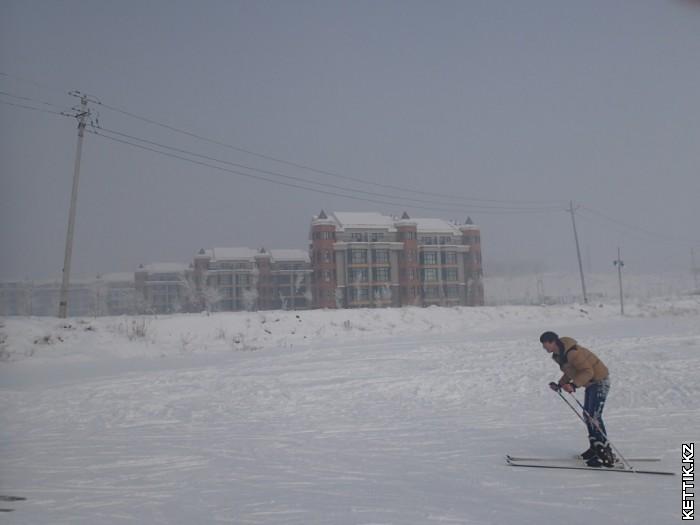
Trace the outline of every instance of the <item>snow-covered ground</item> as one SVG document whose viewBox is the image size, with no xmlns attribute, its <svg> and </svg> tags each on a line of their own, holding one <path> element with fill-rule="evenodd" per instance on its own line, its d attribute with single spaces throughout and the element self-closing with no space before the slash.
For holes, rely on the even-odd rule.
<svg viewBox="0 0 700 525">
<path fill-rule="evenodd" d="M 467 523 L 665 524 L 680 521 L 680 477 L 514 468 L 504 463 L 505 453 L 567 456 L 587 447 L 583 425 L 545 384 L 559 375 L 537 338 L 547 328 L 574 337 L 599 354 L 611 368 L 613 383 L 605 413 L 609 434 L 624 454 L 662 456 L 659 468 L 680 472 L 681 444 L 700 437 L 698 370 L 700 366 L 700 297 L 628 304 L 628 317 L 620 318 L 617 305 L 448 308 L 245 313 L 138 318 L 107 318 L 61 321 L 54 318 L 5 318 L 0 327 L 0 493 L 28 497 L 27 501 L 0 504 L 17 510 L 2 517 L 6 524 L 73 523 L 400 524 Z"/>
<path fill-rule="evenodd" d="M 582 293 L 579 273 L 549 273 L 493 276 L 487 276 L 484 280 L 486 305 L 521 304 L 526 305 L 535 304 L 566 304 L 582 300 Z M 695 283 L 690 273 L 673 273 L 637 274 L 626 272 L 623 278 L 623 293 L 626 301 L 684 295 L 693 290 Z M 587 293 L 590 302 L 602 301 L 610 303 L 619 301 L 619 287 L 617 271 L 610 265 L 611 271 L 607 273 L 586 273 L 585 278 Z"/>
</svg>

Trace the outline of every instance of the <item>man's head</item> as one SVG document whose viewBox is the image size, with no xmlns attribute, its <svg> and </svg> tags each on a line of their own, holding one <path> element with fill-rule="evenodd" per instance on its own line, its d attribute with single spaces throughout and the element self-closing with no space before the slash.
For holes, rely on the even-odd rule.
<svg viewBox="0 0 700 525">
<path fill-rule="evenodd" d="M 540 341 L 543 347 L 547 352 L 552 353 L 558 352 L 560 348 L 559 338 L 557 334 L 550 331 L 548 331 L 543 333 L 540 337 Z"/>
</svg>

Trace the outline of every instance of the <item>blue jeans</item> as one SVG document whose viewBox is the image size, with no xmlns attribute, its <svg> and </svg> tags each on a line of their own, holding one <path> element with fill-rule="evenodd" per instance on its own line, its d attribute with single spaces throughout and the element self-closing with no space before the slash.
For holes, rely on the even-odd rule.
<svg viewBox="0 0 700 525">
<path fill-rule="evenodd" d="M 599 441 L 602 443 L 607 443 L 607 432 L 602 418 L 602 414 L 608 392 L 610 388 L 610 380 L 608 378 L 595 382 L 585 388 L 585 393 L 584 408 L 587 414 L 583 414 L 588 428 L 590 442 Z"/>
</svg>

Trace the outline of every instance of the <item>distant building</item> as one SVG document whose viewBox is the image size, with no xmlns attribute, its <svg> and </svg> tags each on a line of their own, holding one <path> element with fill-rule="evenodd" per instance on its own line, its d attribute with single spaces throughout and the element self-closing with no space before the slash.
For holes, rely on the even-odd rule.
<svg viewBox="0 0 700 525">
<path fill-rule="evenodd" d="M 191 279 L 192 271 L 188 265 L 179 263 L 154 263 L 146 265 L 140 265 L 134 275 L 136 302 L 136 313 L 166 314 L 187 311 L 191 306 L 193 297 Z"/>
<path fill-rule="evenodd" d="M 93 316 L 126 314 L 135 312 L 134 273 L 98 275 L 94 278 L 76 277 L 71 279 L 68 296 L 68 316 Z M 47 316 L 57 316 L 60 296 L 61 280 L 41 280 L 6 282 L 0 283 L 0 315 Z"/>
<path fill-rule="evenodd" d="M 31 287 L 27 281 L 13 281 L 11 282 L 0 282 L 0 316 L 30 315 L 32 298 L 31 295 Z"/>
<path fill-rule="evenodd" d="M 410 218 L 405 212 L 401 218 L 374 213 L 327 213 L 322 212 L 310 222 L 310 251 L 294 249 L 255 250 L 245 247 L 200 249 L 192 264 L 174 263 L 155 263 L 141 266 L 133 273 L 110 273 L 91 278 L 73 278 L 70 283 L 68 306 L 70 316 L 87 316 L 137 314 L 164 314 L 180 312 L 328 308 L 451 305 L 484 305 L 482 277 L 480 231 L 469 218 L 463 225 L 433 218 Z M 0 282 L 0 315 L 57 316 L 61 285 L 60 280 Z"/>
<path fill-rule="evenodd" d="M 97 276 L 98 286 L 96 287 L 98 310 L 98 315 L 124 315 L 136 313 L 136 306 L 135 273 L 109 273 Z"/>
<path fill-rule="evenodd" d="M 310 279 L 312 271 L 308 254 L 301 250 L 255 250 L 244 247 L 201 249 L 195 257 L 193 278 L 199 299 L 200 308 L 219 311 L 261 310 L 280 309 L 306 309 L 311 307 Z"/>
<path fill-rule="evenodd" d="M 328 214 L 322 212 L 311 221 L 310 246 L 313 274 L 313 305 L 322 308 L 377 307 L 412 305 L 424 306 L 433 305 L 483 305 L 484 297 L 482 278 L 480 231 L 469 218 L 464 224 L 458 225 L 440 219 L 426 218 L 412 219 L 405 213 L 399 218 L 373 213 L 342 212 Z"/>
</svg>

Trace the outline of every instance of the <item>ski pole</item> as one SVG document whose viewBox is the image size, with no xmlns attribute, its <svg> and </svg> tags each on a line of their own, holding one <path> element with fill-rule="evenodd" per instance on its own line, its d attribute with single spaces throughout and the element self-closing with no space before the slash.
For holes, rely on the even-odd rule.
<svg viewBox="0 0 700 525">
<path fill-rule="evenodd" d="M 617 448 L 609 439 L 606 433 L 602 429 L 597 419 L 588 413 L 588 412 L 578 399 L 573 393 L 569 392 L 569 393 L 577 403 L 581 409 L 583 414 L 586 416 L 605 439 L 606 441 L 622 460 L 631 470 L 635 470 L 634 468 L 626 459 L 620 452 Z M 566 399 L 562 396 L 559 390 L 559 394 L 566 402 Z M 567 404 L 571 405 L 567 400 Z M 586 422 L 584 419 L 584 423 Z"/>
<path fill-rule="evenodd" d="M 561 394 L 561 390 L 557 390 L 557 392 L 560 397 L 572 410 L 583 423 L 586 424 L 586 422 L 584 418 L 572 404 Z"/>
</svg>

